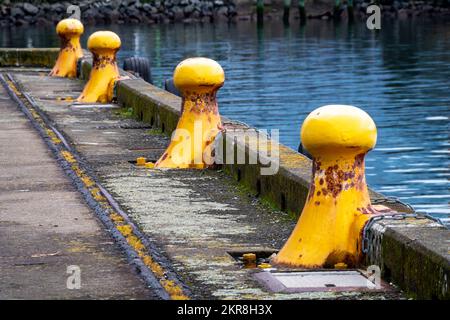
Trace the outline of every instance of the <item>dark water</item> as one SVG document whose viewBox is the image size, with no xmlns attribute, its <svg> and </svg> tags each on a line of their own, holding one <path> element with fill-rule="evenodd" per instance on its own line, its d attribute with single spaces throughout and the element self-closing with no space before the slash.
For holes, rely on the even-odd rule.
<svg viewBox="0 0 450 320">
<path fill-rule="evenodd" d="M 364 24 L 351 26 L 323 21 L 312 21 L 302 28 L 296 24 L 286 28 L 280 23 L 266 23 L 262 30 L 250 23 L 213 25 L 113 26 L 107 27 L 120 35 L 123 44 L 119 59 L 133 55 L 151 57 L 154 82 L 160 86 L 171 74 L 177 63 L 186 57 L 205 56 L 219 61 L 225 69 L 227 81 L 219 95 L 220 110 L 222 114 L 260 128 L 279 129 L 281 142 L 293 148 L 298 147 L 300 125 L 308 113 L 317 107 L 328 104 L 348 104 L 361 107 L 373 117 L 378 127 L 378 145 L 367 157 L 367 179 L 372 188 L 389 196 L 396 196 L 415 207 L 441 217 L 448 217 L 450 213 L 449 175 L 450 57 L 450 22 L 426 23 L 408 21 L 383 24 L 379 33 L 366 29 Z M 38 47 L 59 46 L 53 28 L 16 28 L 0 30 L 0 47 Z M 89 34 L 104 27 L 86 27 L 83 45 Z"/>
</svg>

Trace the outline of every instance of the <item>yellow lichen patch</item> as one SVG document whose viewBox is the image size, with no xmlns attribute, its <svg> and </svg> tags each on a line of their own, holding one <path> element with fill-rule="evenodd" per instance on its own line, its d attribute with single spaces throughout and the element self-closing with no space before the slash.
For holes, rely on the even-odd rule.
<svg viewBox="0 0 450 320">
<path fill-rule="evenodd" d="M 99 188 L 92 188 L 90 191 L 91 195 L 93 196 L 96 201 L 106 201 L 106 198 L 101 195 L 101 192 Z"/>
<path fill-rule="evenodd" d="M 126 240 L 133 249 L 137 252 L 139 256 L 143 256 L 143 251 L 145 248 L 141 241 L 138 237 L 133 234 L 133 227 L 127 224 L 122 224 L 124 225 L 117 225 L 116 227 L 119 232 L 124 236 Z"/>
<path fill-rule="evenodd" d="M 114 212 L 110 214 L 110 219 L 117 224 L 119 223 L 123 223 L 124 222 L 124 218 L 120 215 Z"/>
<path fill-rule="evenodd" d="M 68 248 L 67 251 L 73 253 L 77 253 L 84 252 L 88 251 L 86 249 L 86 247 L 70 247 L 72 248 Z"/>
<path fill-rule="evenodd" d="M 159 264 L 155 263 L 151 257 L 145 254 L 141 257 L 145 265 L 150 268 L 155 275 L 159 278 L 160 278 L 164 277 L 165 273 L 163 269 Z"/>
<path fill-rule="evenodd" d="M 21 97 L 23 96 L 22 94 L 17 88 L 11 80 L 6 80 L 7 83 L 10 88 L 17 96 Z"/>
<path fill-rule="evenodd" d="M 38 113 L 34 110 L 31 110 L 30 112 L 35 119 L 39 119 L 40 117 Z"/>
<path fill-rule="evenodd" d="M 171 297 L 172 299 L 177 300 L 186 300 L 189 298 L 184 295 L 182 288 L 173 281 L 165 279 L 165 272 L 163 268 L 157 263 L 148 255 L 143 251 L 146 249 L 141 240 L 136 237 L 133 233 L 133 228 L 129 225 L 119 225 L 115 228 L 124 236 L 126 240 L 129 244 L 138 254 L 144 263 L 152 272 L 159 280 L 163 287 Z"/>
<path fill-rule="evenodd" d="M 184 295 L 182 288 L 173 281 L 165 279 L 160 281 L 161 284 L 166 291 L 171 297 L 171 299 L 176 300 L 186 300 L 190 299 L 188 297 Z"/>
<path fill-rule="evenodd" d="M 87 176 L 82 176 L 81 179 L 85 186 L 89 188 L 90 187 L 94 185 L 95 183 Z"/>
<path fill-rule="evenodd" d="M 89 247 L 87 247 L 85 243 L 78 241 L 72 240 L 74 241 L 70 241 L 70 247 L 66 250 L 69 252 L 74 253 L 87 252 L 89 251 Z"/>
<path fill-rule="evenodd" d="M 117 230 L 126 238 L 130 236 L 132 233 L 132 227 L 129 225 L 119 225 L 118 227 L 117 225 Z"/>
<path fill-rule="evenodd" d="M 46 128 L 45 131 L 48 136 L 49 136 L 53 143 L 57 144 L 61 143 L 61 140 L 58 138 L 53 130 Z"/>
<path fill-rule="evenodd" d="M 138 252 L 145 249 L 145 247 L 142 243 L 140 239 L 134 235 L 130 235 L 126 238 L 127 240 L 127 241 L 130 245 L 131 246 Z"/>
<path fill-rule="evenodd" d="M 81 169 L 80 168 L 77 163 L 73 163 L 71 167 L 71 168 L 75 173 L 77 176 L 81 178 L 82 177 L 85 175 L 84 171 Z"/>
<path fill-rule="evenodd" d="M 76 161 L 73 156 L 69 151 L 64 151 L 66 150 L 62 151 L 61 150 L 61 154 L 67 162 L 71 163 L 75 163 Z"/>
</svg>

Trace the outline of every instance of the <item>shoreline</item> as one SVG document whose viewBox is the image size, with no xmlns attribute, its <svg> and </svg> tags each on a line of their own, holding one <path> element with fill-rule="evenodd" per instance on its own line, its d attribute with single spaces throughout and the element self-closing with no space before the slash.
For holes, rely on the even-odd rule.
<svg viewBox="0 0 450 320">
<path fill-rule="evenodd" d="M 178 22 L 185 23 L 208 23 L 246 21 L 256 21 L 256 7 L 251 0 L 177 0 L 157 1 L 142 3 L 138 0 L 119 1 L 115 0 L 100 3 L 90 0 L 78 2 L 82 22 L 87 25 L 116 24 L 169 24 Z M 67 12 L 68 3 L 48 3 L 34 4 L 26 3 L 0 4 L 0 27 L 56 25 L 60 20 L 70 16 Z M 434 6 L 424 1 L 411 1 L 406 3 L 394 1 L 389 5 L 380 5 L 382 18 L 386 18 L 404 20 L 418 17 L 435 19 L 443 17 L 450 18 L 450 7 Z M 333 1 L 321 0 L 319 1 L 306 1 L 305 7 L 307 20 L 329 20 L 336 19 L 333 15 Z M 269 5 L 265 6 L 264 20 L 283 21 L 282 1 L 268 1 Z M 359 20 L 365 20 L 369 15 L 365 11 L 370 2 L 356 2 L 354 8 L 354 19 Z M 298 8 L 293 0 L 290 10 L 290 21 L 298 21 L 300 17 Z M 348 20 L 346 3 L 344 2 L 340 7 L 337 19 Z"/>
</svg>

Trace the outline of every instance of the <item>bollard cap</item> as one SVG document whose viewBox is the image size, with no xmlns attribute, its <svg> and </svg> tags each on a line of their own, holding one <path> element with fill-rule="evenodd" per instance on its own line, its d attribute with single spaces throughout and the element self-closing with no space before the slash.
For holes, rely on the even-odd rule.
<svg viewBox="0 0 450 320">
<path fill-rule="evenodd" d="M 109 31 L 97 31 L 92 34 L 88 39 L 87 46 L 88 44 L 88 49 L 92 51 L 105 49 L 112 50 L 118 50 L 121 45 L 121 41 L 119 37 L 116 33 Z"/>
<path fill-rule="evenodd" d="M 62 36 L 63 35 L 81 35 L 84 31 L 84 27 L 82 23 L 79 20 L 71 18 L 60 20 L 56 27 L 56 31 L 58 35 Z"/>
<path fill-rule="evenodd" d="M 179 63 L 174 72 L 174 76 L 173 77 L 175 86 L 181 91 L 187 88 L 193 88 L 206 87 L 219 88 L 223 85 L 225 78 L 224 71 L 219 63 L 211 59 L 199 57 L 195 58 L 189 58 Z"/>
<path fill-rule="evenodd" d="M 328 151 L 333 152 L 337 150 L 341 151 L 345 149 L 358 152 L 367 152 L 375 146 L 377 138 L 377 131 L 375 123 L 369 115 L 363 110 L 353 106 L 343 105 L 328 105 L 319 108 L 310 113 L 305 120 L 302 126 L 301 133 L 301 140 L 304 147 L 314 156 L 326 154 Z"/>
</svg>

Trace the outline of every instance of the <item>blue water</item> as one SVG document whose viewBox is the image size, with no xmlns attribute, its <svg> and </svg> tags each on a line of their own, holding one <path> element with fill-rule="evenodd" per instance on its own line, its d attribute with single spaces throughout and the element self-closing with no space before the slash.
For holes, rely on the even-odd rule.
<svg viewBox="0 0 450 320">
<path fill-rule="evenodd" d="M 222 114 L 260 128 L 279 129 L 281 142 L 296 149 L 299 143 L 299 132 L 302 121 L 314 109 L 325 104 L 348 104 L 361 107 L 373 117 L 378 127 L 378 142 L 376 148 L 367 157 L 367 179 L 370 186 L 385 195 L 398 197 L 416 208 L 441 217 L 450 217 L 449 169 L 450 63 L 450 22 L 428 22 L 404 21 L 390 23 L 384 22 L 379 32 L 369 31 L 363 23 L 350 26 L 326 21 L 309 21 L 303 28 L 296 24 L 286 28 L 280 22 L 267 23 L 261 30 L 251 23 L 213 25 L 173 25 L 86 27 L 83 44 L 92 31 L 108 28 L 118 33 L 123 43 L 118 59 L 131 56 L 143 56 L 151 58 L 154 82 L 161 87 L 164 80 L 170 77 L 176 64 L 186 57 L 207 56 L 220 62 L 226 73 L 226 83 L 219 93 L 219 107 Z M 38 47 L 59 46 L 53 28 L 16 28 L 0 30 L 0 47 Z"/>
</svg>

